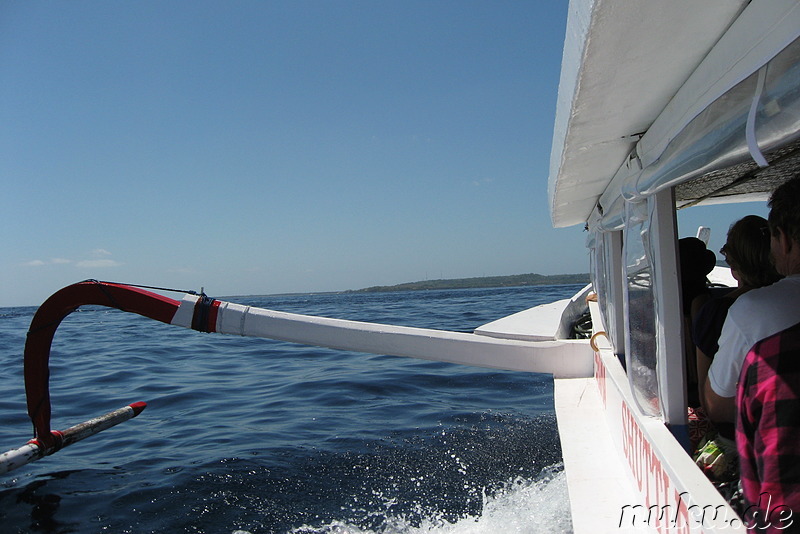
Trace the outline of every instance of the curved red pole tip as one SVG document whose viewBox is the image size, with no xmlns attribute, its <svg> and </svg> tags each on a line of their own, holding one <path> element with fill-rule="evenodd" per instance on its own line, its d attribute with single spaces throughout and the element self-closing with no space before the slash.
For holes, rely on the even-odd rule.
<svg viewBox="0 0 800 534">
<path fill-rule="evenodd" d="M 34 435 L 49 447 L 54 445 L 54 441 L 50 434 L 51 411 L 49 389 L 49 361 L 51 344 L 57 328 L 64 317 L 82 305 L 92 304 L 115 308 L 134 313 L 170 324 L 182 302 L 138 288 L 112 283 L 92 281 L 85 281 L 63 288 L 47 299 L 37 311 L 30 325 L 24 351 L 24 375 L 28 413 L 34 425 Z M 138 414 L 143 408 L 133 408 Z"/>
<path fill-rule="evenodd" d="M 145 402 L 140 401 L 131 404 L 128 406 L 132 408 L 134 412 L 133 417 L 137 416 L 138 415 L 145 409 L 147 405 Z"/>
</svg>

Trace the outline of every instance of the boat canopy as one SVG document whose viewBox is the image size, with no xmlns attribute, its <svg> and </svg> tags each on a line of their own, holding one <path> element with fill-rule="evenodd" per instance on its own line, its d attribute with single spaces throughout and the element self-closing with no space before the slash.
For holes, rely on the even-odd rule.
<svg viewBox="0 0 800 534">
<path fill-rule="evenodd" d="M 787 170 L 800 167 L 797 148 L 800 129 L 800 4 L 795 0 L 722 0 L 625 3 L 602 0 L 571 0 L 565 43 L 551 158 L 549 197 L 553 226 L 562 227 L 594 221 L 595 229 L 619 229 L 622 225 L 625 201 L 650 196 L 665 188 L 676 187 L 676 202 L 680 205 L 760 199 L 787 177 Z"/>
</svg>

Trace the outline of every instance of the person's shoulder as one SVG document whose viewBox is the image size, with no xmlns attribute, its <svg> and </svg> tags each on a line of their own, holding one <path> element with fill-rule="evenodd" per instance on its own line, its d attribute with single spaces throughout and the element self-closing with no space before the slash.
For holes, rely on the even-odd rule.
<svg viewBox="0 0 800 534">
<path fill-rule="evenodd" d="M 800 321 L 761 340 L 750 351 L 756 353 L 761 352 L 784 353 L 793 352 L 791 353 L 800 354 Z M 794 367 L 800 372 L 800 366 L 796 363 L 797 359 L 793 358 Z"/>
<path fill-rule="evenodd" d="M 761 308 L 763 306 L 774 306 L 775 302 L 782 300 L 789 299 L 793 300 L 800 299 L 800 276 L 794 275 L 795 276 L 786 277 L 771 285 L 751 290 L 739 297 L 734 303 L 731 308 L 731 313 L 737 313 L 743 310 L 749 310 Z"/>
</svg>

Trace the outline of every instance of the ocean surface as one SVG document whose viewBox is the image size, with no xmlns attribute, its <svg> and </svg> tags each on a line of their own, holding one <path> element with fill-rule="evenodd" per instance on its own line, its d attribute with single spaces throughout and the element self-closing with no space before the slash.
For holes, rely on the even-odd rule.
<svg viewBox="0 0 800 534">
<path fill-rule="evenodd" d="M 134 419 L 0 477 L 0 532 L 89 533 L 501 533 L 571 532 L 567 492 L 553 406 L 553 384 L 550 376 L 500 371 L 403 358 L 323 349 L 267 340 L 195 332 L 115 310 L 85 306 L 67 317 L 59 328 L 53 344 L 50 363 L 54 429 L 63 429 L 138 400 L 148 402 L 147 410 Z M 580 286 L 529 287 L 405 292 L 229 297 L 225 300 L 277 310 L 375 322 L 464 331 L 509 314 L 574 294 Z M 33 435 L 25 404 L 22 359 L 25 335 L 36 308 L 0 308 L 0 414 L 0 452 L 22 446 Z"/>
</svg>

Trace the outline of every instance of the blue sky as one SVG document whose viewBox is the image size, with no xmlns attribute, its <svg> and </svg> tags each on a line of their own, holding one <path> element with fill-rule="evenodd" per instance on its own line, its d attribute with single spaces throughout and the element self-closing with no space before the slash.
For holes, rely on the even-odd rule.
<svg viewBox="0 0 800 534">
<path fill-rule="evenodd" d="M 556 274 L 589 271 L 582 228 L 551 229 L 547 206 L 546 187 L 567 2 L 376 1 L 315 1 L 279 2 L 4 2 L 0 8 L 0 178 L 3 182 L 0 269 L 0 306 L 36 305 L 64 285 L 89 278 L 189 289 L 204 287 L 211 296 L 342 290 L 428 279 L 528 273 Z"/>
</svg>

